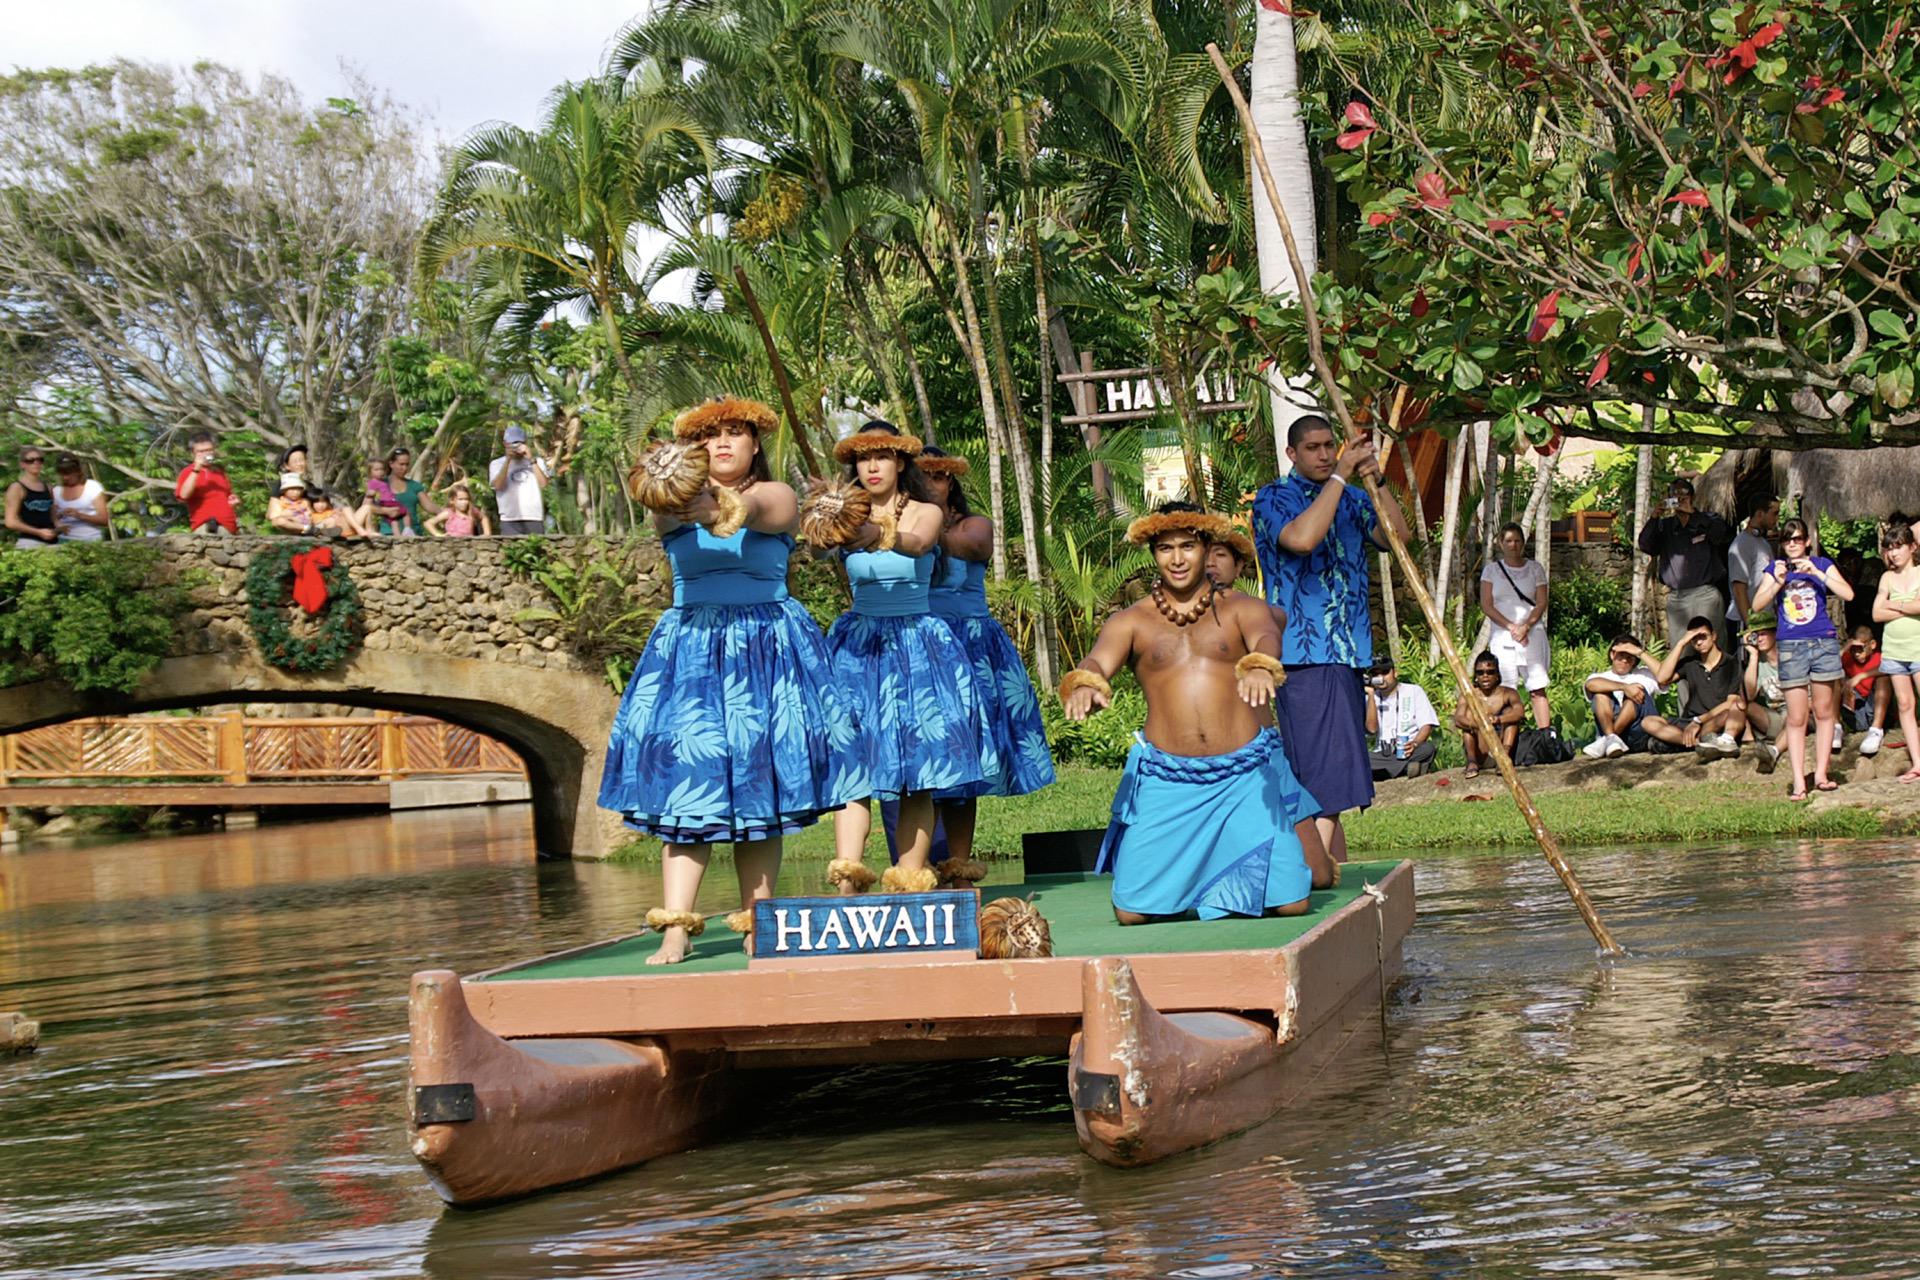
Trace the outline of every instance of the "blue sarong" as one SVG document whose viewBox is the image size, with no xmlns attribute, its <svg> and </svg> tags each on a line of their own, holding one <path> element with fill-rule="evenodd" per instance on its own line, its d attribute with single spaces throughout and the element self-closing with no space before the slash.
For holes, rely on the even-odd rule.
<svg viewBox="0 0 1920 1280">
<path fill-rule="evenodd" d="M 1298 784 L 1276 731 L 1265 727 L 1247 744 L 1228 754 L 1206 757 L 1172 756 L 1137 736 L 1113 801 L 1112 818 L 1100 851 L 1098 869 L 1114 874 L 1112 897 L 1115 907 L 1146 916 L 1171 916 L 1193 911 L 1202 919 L 1261 915 L 1266 909 L 1307 898 L 1312 880 L 1293 824 L 1314 814 L 1318 805 Z"/>
</svg>

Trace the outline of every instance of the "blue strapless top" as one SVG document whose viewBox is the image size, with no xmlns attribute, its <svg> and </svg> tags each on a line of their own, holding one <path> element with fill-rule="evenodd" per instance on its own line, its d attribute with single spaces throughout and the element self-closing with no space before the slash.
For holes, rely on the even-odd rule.
<svg viewBox="0 0 1920 1280">
<path fill-rule="evenodd" d="M 964 560 L 949 555 L 941 557 L 941 567 L 931 589 L 929 598 L 931 612 L 938 616 L 949 617 L 991 616 L 985 592 L 986 564 L 981 561 Z"/>
<path fill-rule="evenodd" d="M 715 538 L 704 526 L 684 524 L 666 535 L 663 542 L 674 573 L 673 605 L 740 605 L 774 603 L 787 600 L 786 574 L 794 539 L 789 535 L 770 535 L 744 528 L 725 539 Z"/>
<path fill-rule="evenodd" d="M 911 558 L 895 550 L 845 552 L 844 563 L 852 593 L 852 611 L 866 616 L 881 617 L 919 616 L 929 613 L 929 592 L 935 557 L 930 553 Z"/>
</svg>

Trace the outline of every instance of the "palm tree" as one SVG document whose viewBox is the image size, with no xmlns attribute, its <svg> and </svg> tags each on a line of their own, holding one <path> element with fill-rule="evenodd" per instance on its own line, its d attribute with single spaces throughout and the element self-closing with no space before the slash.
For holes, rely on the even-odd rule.
<svg viewBox="0 0 1920 1280">
<path fill-rule="evenodd" d="M 665 229 L 662 210 L 667 196 L 713 168 L 714 152 L 706 130 L 672 104 L 604 80 L 565 84 L 552 97 L 541 129 L 531 132 L 506 123 L 482 127 L 456 147 L 416 255 L 419 276 L 432 281 L 464 254 L 475 254 L 483 289 L 482 318 L 522 337 L 558 308 L 581 307 L 605 326 L 610 346 L 632 396 L 639 392 L 620 319 L 648 305 L 636 281 L 637 235 L 642 228 Z"/>
</svg>

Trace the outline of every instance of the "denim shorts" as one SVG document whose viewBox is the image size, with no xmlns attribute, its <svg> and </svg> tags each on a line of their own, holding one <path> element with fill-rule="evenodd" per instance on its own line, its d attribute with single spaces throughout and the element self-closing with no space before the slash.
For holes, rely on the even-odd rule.
<svg viewBox="0 0 1920 1280">
<path fill-rule="evenodd" d="M 1837 639 L 1830 636 L 1806 639 L 1782 640 L 1778 644 L 1779 683 L 1782 689 L 1805 688 L 1811 683 L 1836 682 L 1844 678 Z"/>
<path fill-rule="evenodd" d="M 1909 662 L 1887 657 L 1883 654 L 1880 666 L 1878 670 L 1880 675 L 1889 676 L 1904 676 L 1920 678 L 1920 661 Z"/>
</svg>

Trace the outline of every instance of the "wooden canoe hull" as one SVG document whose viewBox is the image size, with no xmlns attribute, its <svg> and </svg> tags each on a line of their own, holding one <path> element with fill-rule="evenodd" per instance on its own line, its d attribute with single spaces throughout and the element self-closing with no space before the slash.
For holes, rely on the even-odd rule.
<svg viewBox="0 0 1920 1280">
<path fill-rule="evenodd" d="M 725 1105 L 729 1072 L 725 1053 L 669 1052 L 659 1041 L 589 1038 L 509 1042 L 484 1029 L 470 1014 L 459 977 L 448 970 L 415 974 L 409 1003 L 412 1045 L 409 1099 L 413 1151 L 438 1193 L 450 1204 L 470 1207 L 581 1180 L 688 1148 L 698 1142 Z"/>
<path fill-rule="evenodd" d="M 1147 1000 L 1127 958 L 1105 957 L 1084 961 L 1081 1029 L 1070 1047 L 1068 1080 L 1080 1145 L 1095 1160 L 1117 1167 L 1140 1166 L 1214 1142 L 1266 1121 L 1306 1091 L 1366 1020 L 1400 969 L 1402 940 L 1412 919 L 1410 891 L 1405 902 L 1375 905 L 1367 898 L 1287 949 L 1292 997 L 1271 1021 L 1224 1012 L 1161 1013 Z"/>
</svg>

